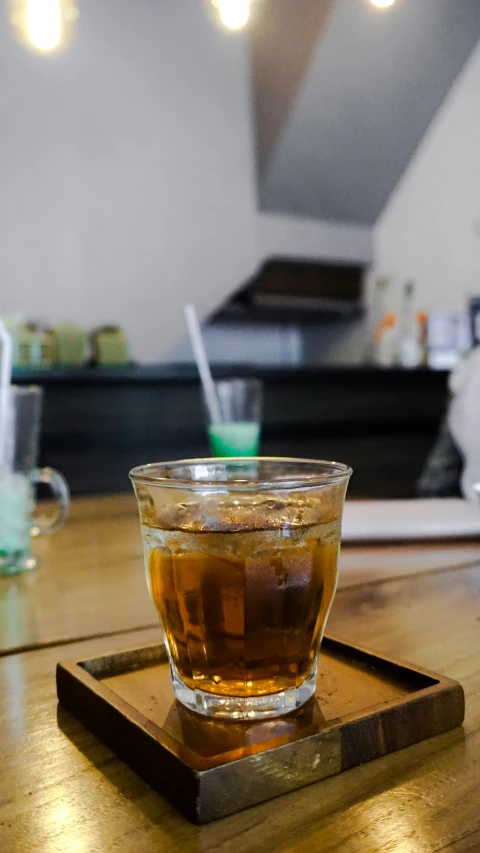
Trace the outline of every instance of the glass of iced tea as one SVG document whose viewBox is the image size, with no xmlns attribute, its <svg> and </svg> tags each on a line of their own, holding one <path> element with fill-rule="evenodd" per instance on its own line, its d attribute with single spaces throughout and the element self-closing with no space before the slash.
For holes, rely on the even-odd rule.
<svg viewBox="0 0 480 853">
<path fill-rule="evenodd" d="M 315 692 L 320 645 L 337 583 L 342 511 L 351 468 L 341 463 L 285 458 L 232 458 L 224 459 L 195 459 L 136 467 L 130 474 L 139 504 L 148 585 L 164 630 L 175 695 L 182 704 L 201 714 L 235 720 L 251 720 L 279 716 L 301 707 Z"/>
</svg>

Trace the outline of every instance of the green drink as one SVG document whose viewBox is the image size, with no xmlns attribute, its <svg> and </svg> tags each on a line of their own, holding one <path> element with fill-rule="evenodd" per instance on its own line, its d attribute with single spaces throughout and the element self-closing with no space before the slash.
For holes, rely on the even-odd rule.
<svg viewBox="0 0 480 853">
<path fill-rule="evenodd" d="M 232 378 L 224 380 L 217 380 L 214 384 L 214 394 L 217 403 L 216 407 L 205 398 L 205 409 L 209 421 L 208 432 L 213 457 L 250 457 L 259 455 L 263 388 L 260 380 L 253 378 Z"/>
<path fill-rule="evenodd" d="M 209 435 L 213 456 L 218 457 L 251 456 L 258 455 L 259 442 L 260 438 L 260 424 L 253 422 L 242 421 L 209 425 Z"/>
<path fill-rule="evenodd" d="M 23 555 L 29 553 L 31 524 L 30 518 L 33 506 L 33 492 L 32 485 L 28 477 L 20 473 L 10 473 L 3 478 L 0 483 L 0 573 L 8 572 Z"/>
<path fill-rule="evenodd" d="M 7 394 L 7 410 L 9 417 L 8 456 L 0 471 L 0 576 L 33 569 L 38 564 L 31 554 L 31 536 L 53 532 L 63 523 L 69 504 L 69 493 L 67 484 L 61 475 L 51 468 L 36 468 L 40 427 L 42 390 L 35 386 L 22 387 L 11 386 Z M 33 518 L 36 482 L 49 486 L 59 505 L 57 516 L 49 519 Z"/>
</svg>

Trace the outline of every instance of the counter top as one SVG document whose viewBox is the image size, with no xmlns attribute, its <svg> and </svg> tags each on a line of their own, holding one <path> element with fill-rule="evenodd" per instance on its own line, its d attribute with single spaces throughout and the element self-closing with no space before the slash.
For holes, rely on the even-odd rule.
<svg viewBox="0 0 480 853">
<path fill-rule="evenodd" d="M 199 382 L 198 372 L 194 364 L 160 364 L 144 366 L 96 367 L 86 367 L 18 368 L 14 370 L 13 381 L 23 384 L 28 383 L 47 384 L 51 382 L 111 382 L 115 383 L 138 382 Z M 384 368 L 371 365 L 279 366 L 224 364 L 212 366 L 212 374 L 217 377 L 244 376 L 259 376 L 269 378 L 295 379 L 299 377 L 313 378 L 317 377 L 348 378 L 354 377 L 375 378 L 388 377 L 396 381 L 424 381 L 427 377 L 433 381 L 443 383 L 448 375 L 447 371 L 433 371 L 427 368 L 408 370 L 398 367 Z"/>
</svg>

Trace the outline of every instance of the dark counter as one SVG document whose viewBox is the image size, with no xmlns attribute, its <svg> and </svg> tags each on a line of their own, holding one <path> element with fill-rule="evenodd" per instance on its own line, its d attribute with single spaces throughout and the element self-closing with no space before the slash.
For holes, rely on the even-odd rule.
<svg viewBox="0 0 480 853">
<path fill-rule="evenodd" d="M 214 375 L 259 375 L 265 381 L 265 408 L 262 454 L 337 459 L 351 464 L 354 469 L 350 495 L 376 497 L 412 497 L 415 492 L 415 484 L 432 444 L 447 401 L 447 373 L 421 370 L 362 368 L 325 368 L 282 369 L 220 368 Z M 195 369 L 187 366 L 143 367 L 139 368 L 17 371 L 14 382 L 41 384 L 45 390 L 41 462 L 58 468 L 66 475 L 74 495 L 128 490 L 128 471 L 136 465 L 157 460 L 208 455 L 199 382 Z"/>
</svg>

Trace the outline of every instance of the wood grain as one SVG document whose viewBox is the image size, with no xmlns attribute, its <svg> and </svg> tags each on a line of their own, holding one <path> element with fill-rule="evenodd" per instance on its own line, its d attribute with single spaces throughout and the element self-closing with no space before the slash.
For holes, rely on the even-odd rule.
<svg viewBox="0 0 480 853">
<path fill-rule="evenodd" d="M 126 495 L 75 499 L 67 525 L 55 535 L 37 539 L 33 543 L 33 551 L 40 560 L 40 567 L 32 572 L 10 577 L 0 577 L 0 654 L 136 629 L 157 624 L 157 616 L 149 597 L 145 581 L 138 515 L 134 493 Z M 393 546 L 344 546 L 340 566 L 340 586 L 355 585 L 388 577 L 406 575 L 480 562 L 480 544 L 475 541 L 455 541 Z"/>
<path fill-rule="evenodd" d="M 149 597 L 145 581 L 138 515 L 134 494 L 119 497 L 74 499 L 70 516 L 64 528 L 54 535 L 35 539 L 32 544 L 34 555 L 40 559 L 39 569 L 10 577 L 0 577 L 0 652 L 34 647 L 133 629 L 157 623 L 157 616 Z"/>
<path fill-rule="evenodd" d="M 323 642 L 315 697 L 297 713 L 273 720 L 239 723 L 203 718 L 175 702 L 165 645 L 159 644 L 57 664 L 57 693 L 60 703 L 181 812 L 196 824 L 209 822 L 334 775 L 461 725 L 464 718 L 464 693 L 457 681 L 325 636 Z"/>
<path fill-rule="evenodd" d="M 468 541 L 436 541 L 431 542 L 365 545 L 359 546 L 344 544 L 341 550 L 339 587 L 342 588 L 394 578 L 411 576 L 424 573 L 474 565 L 480 562 L 480 544 L 478 540 Z"/>
<path fill-rule="evenodd" d="M 323 853 L 445 853 L 473 853 L 480 849 L 480 811 L 477 804 L 480 778 L 480 566 L 397 579 L 339 591 L 329 627 L 346 638 L 459 679 L 467 694 L 465 729 L 456 730 L 202 828 L 190 825 L 67 713 L 57 709 L 54 676 L 56 661 L 111 650 L 111 637 L 59 649 L 49 648 L 0 659 L 0 848 L 3 853 L 100 853 L 114 849 L 116 853 L 150 853 L 156 849 L 170 853 L 310 853 L 317 850 Z M 151 630 L 116 638 L 114 647 L 156 642 L 159 632 Z"/>
</svg>

